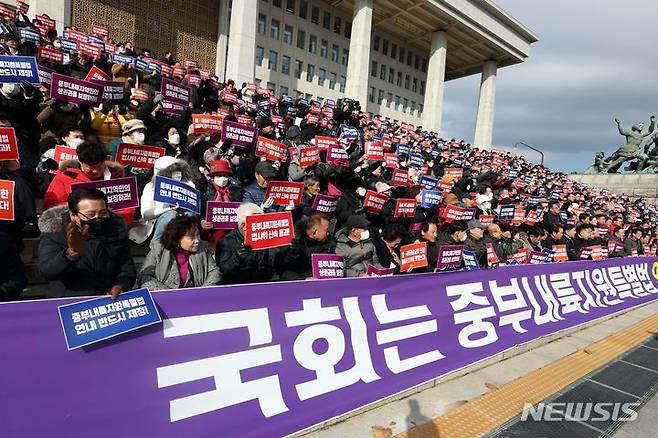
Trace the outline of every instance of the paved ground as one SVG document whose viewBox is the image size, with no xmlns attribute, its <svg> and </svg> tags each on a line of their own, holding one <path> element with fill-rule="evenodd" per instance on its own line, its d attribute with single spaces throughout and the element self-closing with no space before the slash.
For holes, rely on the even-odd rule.
<svg viewBox="0 0 658 438">
<path fill-rule="evenodd" d="M 638 418 L 632 422 L 625 423 L 614 435 L 615 438 L 649 438 L 658 437 L 658 394 L 655 394 L 641 409 Z"/>
</svg>

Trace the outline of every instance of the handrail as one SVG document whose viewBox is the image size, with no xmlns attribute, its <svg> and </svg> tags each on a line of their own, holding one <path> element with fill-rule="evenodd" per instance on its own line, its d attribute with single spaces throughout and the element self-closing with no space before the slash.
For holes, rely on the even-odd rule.
<svg viewBox="0 0 658 438">
<path fill-rule="evenodd" d="M 532 150 L 540 154 L 541 156 L 541 161 L 540 165 L 543 166 L 544 164 L 544 153 L 540 150 L 539 149 L 527 144 L 523 142 L 518 142 L 513 146 L 517 149 L 518 145 L 522 145 L 527 147 Z"/>
</svg>

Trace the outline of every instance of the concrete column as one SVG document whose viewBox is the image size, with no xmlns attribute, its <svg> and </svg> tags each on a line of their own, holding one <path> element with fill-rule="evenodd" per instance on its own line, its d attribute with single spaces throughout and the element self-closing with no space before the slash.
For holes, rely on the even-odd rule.
<svg viewBox="0 0 658 438">
<path fill-rule="evenodd" d="M 229 19 L 230 15 L 229 6 L 229 0 L 220 2 L 218 22 L 218 30 L 217 51 L 216 58 L 215 73 L 221 81 L 226 81 L 226 66 L 229 37 Z M 237 84 L 239 87 L 241 84 Z"/>
<path fill-rule="evenodd" d="M 72 4 L 72 0 L 31 0 L 27 3 L 31 4 L 27 15 L 33 18 L 36 14 L 46 14 L 52 19 L 56 20 L 56 27 L 59 34 L 61 35 L 65 26 L 71 26 Z"/>
<path fill-rule="evenodd" d="M 226 79 L 233 79 L 237 87 L 240 87 L 243 82 L 253 82 L 255 74 L 255 59 L 258 4 L 258 0 L 240 0 L 233 2 L 230 19 L 229 42 L 228 53 L 226 63 Z"/>
<path fill-rule="evenodd" d="M 497 66 L 497 61 L 488 61 L 484 63 L 480 89 L 480 93 L 478 107 L 475 132 L 475 136 L 473 146 L 485 149 L 490 149 L 492 145 L 494 118 L 494 112 L 496 88 Z"/>
<path fill-rule="evenodd" d="M 351 98 L 359 100 L 363 109 L 367 107 L 368 88 L 372 24 L 373 0 L 356 0 L 355 2 L 351 36 L 350 43 L 350 50 L 346 78 L 345 97 Z"/>
<path fill-rule="evenodd" d="M 446 32 L 441 30 L 433 32 L 427 74 L 422 117 L 422 123 L 423 129 L 430 131 L 441 132 L 444 94 L 444 85 L 446 64 L 447 42 Z"/>
</svg>

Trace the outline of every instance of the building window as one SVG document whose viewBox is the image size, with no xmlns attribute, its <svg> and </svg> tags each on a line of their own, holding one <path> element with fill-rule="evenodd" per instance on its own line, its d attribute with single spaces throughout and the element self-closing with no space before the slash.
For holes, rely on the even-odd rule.
<svg viewBox="0 0 658 438">
<path fill-rule="evenodd" d="M 316 6 L 312 6 L 311 11 L 311 19 L 312 23 L 317 24 L 319 24 L 319 8 Z"/>
<path fill-rule="evenodd" d="M 415 57 L 414 67 L 415 69 L 419 69 L 420 67 L 420 57 L 421 56 L 417 55 Z"/>
<path fill-rule="evenodd" d="M 398 71 L 397 74 L 397 79 L 396 84 L 398 87 L 402 87 L 402 72 Z"/>
<path fill-rule="evenodd" d="M 380 78 L 381 80 L 385 80 L 386 76 L 386 65 L 382 64 L 381 63 L 380 74 Z"/>
<path fill-rule="evenodd" d="M 337 16 L 335 16 L 334 19 L 334 32 L 340 35 L 341 34 L 342 22 L 341 18 Z"/>
<path fill-rule="evenodd" d="M 405 55 L 405 51 L 404 47 L 400 47 L 399 56 L 398 60 L 400 63 L 404 63 Z"/>
<path fill-rule="evenodd" d="M 380 105 L 381 105 L 384 98 L 384 95 L 385 91 L 381 89 L 379 89 L 378 92 L 377 104 Z"/>
<path fill-rule="evenodd" d="M 273 93 L 276 89 L 276 84 L 272 82 L 267 82 L 267 89 L 271 90 Z"/>
<path fill-rule="evenodd" d="M 313 81 L 315 74 L 315 66 L 310 64 L 309 63 L 307 69 L 307 73 L 306 80 L 309 82 L 313 82 Z"/>
<path fill-rule="evenodd" d="M 298 30 L 297 35 L 297 48 L 304 50 L 303 49 L 305 48 L 305 32 L 301 30 Z"/>
<path fill-rule="evenodd" d="M 273 7 L 274 6 L 280 8 L 281 8 L 282 2 L 282 0 L 272 0 Z"/>
<path fill-rule="evenodd" d="M 428 61 L 425 57 L 422 61 L 422 72 L 427 72 L 428 62 Z"/>
<path fill-rule="evenodd" d="M 345 25 L 345 29 L 344 36 L 347 38 L 351 38 L 352 23 L 351 21 L 347 21 Z"/>
<path fill-rule="evenodd" d="M 333 90 L 335 88 L 337 77 L 336 73 L 332 72 L 330 72 L 329 79 L 329 88 Z"/>
<path fill-rule="evenodd" d="M 405 89 L 407 89 L 408 90 L 410 86 L 410 75 L 405 75 L 405 84 L 404 82 Z"/>
<path fill-rule="evenodd" d="M 384 39 L 383 41 L 382 48 L 382 54 L 386 56 L 388 55 L 388 40 Z"/>
<path fill-rule="evenodd" d="M 308 1 L 306 0 L 300 0 L 299 7 L 299 17 L 303 19 L 307 19 Z"/>
<path fill-rule="evenodd" d="M 289 91 L 289 88 L 285 86 L 280 86 L 280 95 L 288 95 Z"/>
<path fill-rule="evenodd" d="M 373 77 L 377 77 L 378 68 L 378 64 L 377 61 L 373 61 L 375 60 L 371 61 L 371 76 Z"/>
<path fill-rule="evenodd" d="M 409 52 L 407 54 L 407 64 L 408 66 L 412 66 L 413 53 Z"/>
<path fill-rule="evenodd" d="M 322 24 L 325 29 L 329 30 L 330 28 L 331 20 L 331 16 L 330 12 L 324 11 L 323 14 L 323 22 Z"/>
<path fill-rule="evenodd" d="M 301 79 L 301 77 L 303 69 L 303 62 L 299 60 L 296 60 L 296 62 L 294 74 L 295 78 L 300 79 Z"/>
<path fill-rule="evenodd" d="M 388 82 L 393 85 L 395 76 L 394 70 L 393 68 L 389 68 L 388 77 Z"/>
<path fill-rule="evenodd" d="M 397 56 L 397 44 L 394 44 L 394 42 L 391 46 L 391 51 L 390 56 L 395 60 Z"/>
<path fill-rule="evenodd" d="M 320 55 L 321 57 L 326 59 L 328 56 L 328 41 L 324 40 L 321 40 L 320 53 Z"/>
<path fill-rule="evenodd" d="M 270 33 L 270 37 L 277 40 L 279 39 L 280 23 L 278 20 L 273 19 L 271 20 Z"/>
<path fill-rule="evenodd" d="M 317 38 L 316 36 L 311 34 L 310 36 L 309 43 L 309 52 L 315 54 L 317 53 Z"/>
<path fill-rule="evenodd" d="M 417 92 L 418 81 L 417 78 L 413 78 L 412 83 L 412 90 L 413 92 Z"/>
<path fill-rule="evenodd" d="M 349 55 L 349 50 L 347 49 L 343 49 L 342 60 L 342 65 L 346 66 L 348 65 Z"/>
<path fill-rule="evenodd" d="M 286 11 L 294 14 L 295 10 L 295 0 L 286 0 Z"/>
<path fill-rule="evenodd" d="M 343 93 L 345 92 L 346 76 L 342 76 L 340 77 L 339 90 L 342 94 Z"/>
<path fill-rule="evenodd" d="M 375 36 L 373 42 L 373 50 L 378 51 L 379 51 L 380 42 L 380 38 L 379 36 Z"/>
<path fill-rule="evenodd" d="M 285 56 L 282 56 L 282 67 L 281 72 L 286 75 L 290 75 L 290 70 L 291 58 L 288 56 L 283 55 Z"/>
<path fill-rule="evenodd" d="M 333 44 L 332 47 L 331 58 L 332 62 L 338 62 L 339 58 L 339 49 L 338 45 Z"/>
<path fill-rule="evenodd" d="M 262 81 L 261 79 L 257 78 L 254 79 L 254 84 L 258 86 L 260 86 Z"/>
<path fill-rule="evenodd" d="M 260 46 L 257 46 L 256 49 L 256 65 L 261 66 L 264 56 L 264 48 Z"/>
<path fill-rule="evenodd" d="M 292 45 L 293 43 L 293 31 L 294 33 L 293 27 L 289 25 L 285 25 L 284 28 L 283 37 L 283 41 L 284 43 Z"/>
<path fill-rule="evenodd" d="M 411 112 L 413 113 L 415 111 L 416 107 L 416 103 L 415 101 L 411 101 Z"/>
<path fill-rule="evenodd" d="M 319 68 L 318 81 L 318 85 L 323 86 L 326 78 L 326 69 L 322 68 Z"/>
<path fill-rule="evenodd" d="M 274 51 L 269 51 L 269 69 L 273 71 L 277 71 L 278 57 L 278 53 Z"/>
<path fill-rule="evenodd" d="M 386 107 L 389 108 L 391 107 L 391 105 L 393 97 L 392 93 L 388 92 L 386 96 Z"/>
<path fill-rule="evenodd" d="M 394 109 L 398 109 L 400 105 L 400 97 L 401 96 L 397 95 L 395 97 L 395 105 Z"/>
<path fill-rule="evenodd" d="M 409 102 L 410 101 L 406 98 L 404 98 L 403 112 L 407 113 L 406 112 Z"/>
<path fill-rule="evenodd" d="M 258 33 L 263 34 L 267 33 L 266 32 L 266 16 L 263 14 L 259 14 L 258 17 L 258 21 L 257 25 Z"/>
<path fill-rule="evenodd" d="M 369 89 L 368 100 L 372 103 L 376 102 L 375 101 L 375 87 L 370 86 Z"/>
</svg>

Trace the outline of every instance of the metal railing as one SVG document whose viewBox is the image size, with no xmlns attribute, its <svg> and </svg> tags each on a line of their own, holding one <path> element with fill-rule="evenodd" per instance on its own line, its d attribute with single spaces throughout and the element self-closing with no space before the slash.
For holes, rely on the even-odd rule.
<svg viewBox="0 0 658 438">
<path fill-rule="evenodd" d="M 515 142 L 514 148 L 518 148 L 518 145 L 522 145 L 540 154 L 541 158 L 541 162 L 540 165 L 543 166 L 544 164 L 544 153 L 540 150 L 537 148 L 523 142 L 517 142 L 516 144 Z"/>
</svg>

